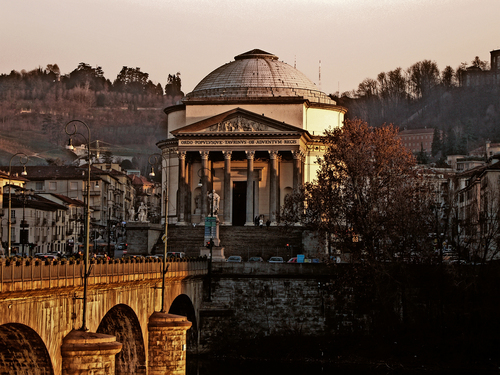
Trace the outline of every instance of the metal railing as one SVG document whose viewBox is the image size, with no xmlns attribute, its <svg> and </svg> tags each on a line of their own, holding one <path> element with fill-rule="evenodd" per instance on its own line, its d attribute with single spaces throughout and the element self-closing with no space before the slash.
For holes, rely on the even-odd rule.
<svg viewBox="0 0 500 375">
<path fill-rule="evenodd" d="M 84 264 L 83 260 L 50 261 L 30 259 L 30 260 L 8 261 L 4 260 L 0 261 L 0 293 L 15 292 L 66 287 L 78 287 L 83 286 L 83 276 Z M 158 259 L 125 260 L 117 259 L 107 261 L 91 260 L 91 272 L 88 280 L 90 285 L 101 285 L 150 280 L 161 280 L 162 274 L 162 260 Z M 208 268 L 206 259 L 192 259 L 194 260 L 172 261 L 167 262 L 168 267 L 167 278 L 185 278 L 206 275 Z"/>
</svg>

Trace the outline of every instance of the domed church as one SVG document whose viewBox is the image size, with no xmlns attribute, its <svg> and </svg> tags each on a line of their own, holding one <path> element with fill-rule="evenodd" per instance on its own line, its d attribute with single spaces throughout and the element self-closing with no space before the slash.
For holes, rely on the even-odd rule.
<svg viewBox="0 0 500 375">
<path fill-rule="evenodd" d="M 180 225 L 204 222 L 206 216 L 217 216 L 221 225 L 254 225 L 255 216 L 276 226 L 280 208 L 286 195 L 307 181 L 311 181 L 315 178 L 317 167 L 316 158 L 324 152 L 320 137 L 326 129 L 341 126 L 346 110 L 318 89 L 312 81 L 294 67 L 279 61 L 276 55 L 257 49 L 235 56 L 234 60 L 210 72 L 200 83 L 177 104 L 166 108 L 167 138 L 158 142 L 157 146 L 162 150 L 164 173 L 164 186 L 168 186 L 168 222 Z"/>
</svg>

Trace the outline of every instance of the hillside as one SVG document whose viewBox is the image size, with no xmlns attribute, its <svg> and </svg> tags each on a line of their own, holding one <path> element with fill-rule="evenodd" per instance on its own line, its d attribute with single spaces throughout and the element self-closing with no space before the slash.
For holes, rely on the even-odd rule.
<svg viewBox="0 0 500 375">
<path fill-rule="evenodd" d="M 142 154 L 148 155 L 159 151 L 155 144 L 160 140 L 166 138 L 165 116 L 161 108 L 138 110 L 103 108 L 89 109 L 87 114 L 72 118 L 68 115 L 49 115 L 39 111 L 32 111 L 18 116 L 3 123 L 0 132 L 0 163 L 7 166 L 11 156 L 19 151 L 34 156 L 29 163 L 46 164 L 48 160 L 58 159 L 64 163 L 69 163 L 74 159 L 74 155 L 65 149 L 69 137 L 65 131 L 65 124 L 72 119 L 83 120 L 90 128 L 92 142 L 98 140 L 107 145 L 113 155 L 132 157 Z M 83 137 L 74 137 L 74 144 L 84 143 Z M 87 130 L 81 125 L 77 130 L 87 137 Z"/>
<path fill-rule="evenodd" d="M 412 98 L 408 95 L 396 100 L 379 95 L 366 96 L 348 95 L 336 99 L 338 103 L 348 108 L 347 118 L 360 118 L 367 121 L 373 126 L 379 126 L 385 123 L 391 123 L 402 129 L 432 128 L 438 130 L 442 137 L 441 142 L 437 142 L 432 154 L 439 158 L 454 154 L 465 154 L 471 150 L 484 145 L 485 141 L 500 142 L 500 87 L 492 85 L 484 85 L 473 87 L 451 87 L 435 86 L 425 97 Z"/>
</svg>

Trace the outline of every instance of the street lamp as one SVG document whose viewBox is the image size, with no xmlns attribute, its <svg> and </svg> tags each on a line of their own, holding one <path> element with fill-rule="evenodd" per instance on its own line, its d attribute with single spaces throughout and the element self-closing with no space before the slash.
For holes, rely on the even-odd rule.
<svg viewBox="0 0 500 375">
<path fill-rule="evenodd" d="M 29 236 L 29 230 L 25 229 L 30 227 L 26 224 L 25 216 L 25 212 L 26 202 L 30 199 L 33 192 L 33 190 L 29 189 L 22 189 L 22 192 L 20 192 L 16 191 L 16 196 L 17 194 L 18 199 L 22 201 L 23 208 L 22 215 L 23 213 L 22 220 L 20 227 L 21 228 L 20 233 L 20 238 L 22 247 L 22 251 L 21 253 L 22 257 L 24 257 L 25 251 L 25 245 Z M 28 233 L 25 232 L 28 231 Z"/>
<path fill-rule="evenodd" d="M 72 140 L 71 136 L 76 135 L 83 137 L 87 145 L 87 151 L 88 165 L 86 187 L 86 218 L 84 230 L 85 230 L 85 243 L 84 266 L 84 282 L 83 305 L 82 324 L 81 331 L 87 331 L 86 323 L 87 305 L 87 292 L 89 272 L 89 241 L 90 219 L 90 196 L 91 164 L 90 141 L 91 134 L 89 126 L 84 122 L 80 120 L 70 120 L 65 126 L 65 133 L 70 136 L 69 142 L 67 148 L 73 150 Z M 78 123 L 83 125 L 87 130 L 87 137 L 77 131 L 77 127 Z"/>
<path fill-rule="evenodd" d="M 206 176 L 204 172 L 206 170 L 210 172 L 211 178 L 211 187 L 212 187 L 210 195 L 211 195 L 211 210 L 210 214 L 211 220 L 209 221 L 205 220 L 205 226 L 209 223 L 210 227 L 210 240 L 206 244 L 206 246 L 209 250 L 210 258 L 209 256 L 208 273 L 208 301 L 211 302 L 211 279 L 212 269 L 213 247 L 214 245 L 213 224 L 217 225 L 218 224 L 213 222 L 214 210 L 214 206 L 215 192 L 213 188 L 213 181 L 214 171 L 211 169 L 205 167 L 201 167 L 197 172 L 200 179 L 198 185 L 199 187 L 203 186 L 203 180 Z"/>
<path fill-rule="evenodd" d="M 15 156 L 19 156 L 19 163 L 23 166 L 23 170 L 21 173 L 22 177 L 27 175 L 26 169 L 26 165 L 29 159 L 25 153 L 20 152 L 13 155 L 12 156 L 9 163 L 9 185 L 8 208 L 8 256 L 11 256 L 11 219 L 11 188 L 10 183 L 11 185 L 12 165 L 12 161 Z"/>
<path fill-rule="evenodd" d="M 167 252 L 167 244 L 168 236 L 167 238 L 168 224 L 168 187 L 167 174 L 165 174 L 165 178 L 164 201 L 165 225 L 164 230 L 164 241 L 163 264 L 162 272 L 161 305 L 161 313 L 165 313 L 165 293 L 166 275 L 168 268 L 166 264 Z M 149 175 L 153 178 L 155 175 L 154 170 L 154 166 L 160 162 L 160 158 L 167 161 L 162 154 L 153 154 L 148 157 L 148 162 L 151 166 L 151 171 Z"/>
</svg>

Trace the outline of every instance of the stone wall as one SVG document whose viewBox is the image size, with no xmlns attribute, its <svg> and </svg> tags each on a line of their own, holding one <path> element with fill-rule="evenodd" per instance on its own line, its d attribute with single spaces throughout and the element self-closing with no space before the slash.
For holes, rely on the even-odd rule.
<svg viewBox="0 0 500 375">
<path fill-rule="evenodd" d="M 164 227 L 159 224 L 155 224 L 147 222 L 127 222 L 127 233 L 128 255 L 147 255 L 153 253 L 155 245 L 164 233 Z"/>
<path fill-rule="evenodd" d="M 214 264 L 212 278 L 212 302 L 205 304 L 200 313 L 200 350 L 211 350 L 219 344 L 221 340 L 228 341 L 239 336 L 251 338 L 272 335 L 322 335 L 336 329 L 336 323 L 333 297 L 325 291 L 329 280 L 327 267 L 323 264 L 284 264 L 252 263 L 232 263 Z"/>
</svg>

